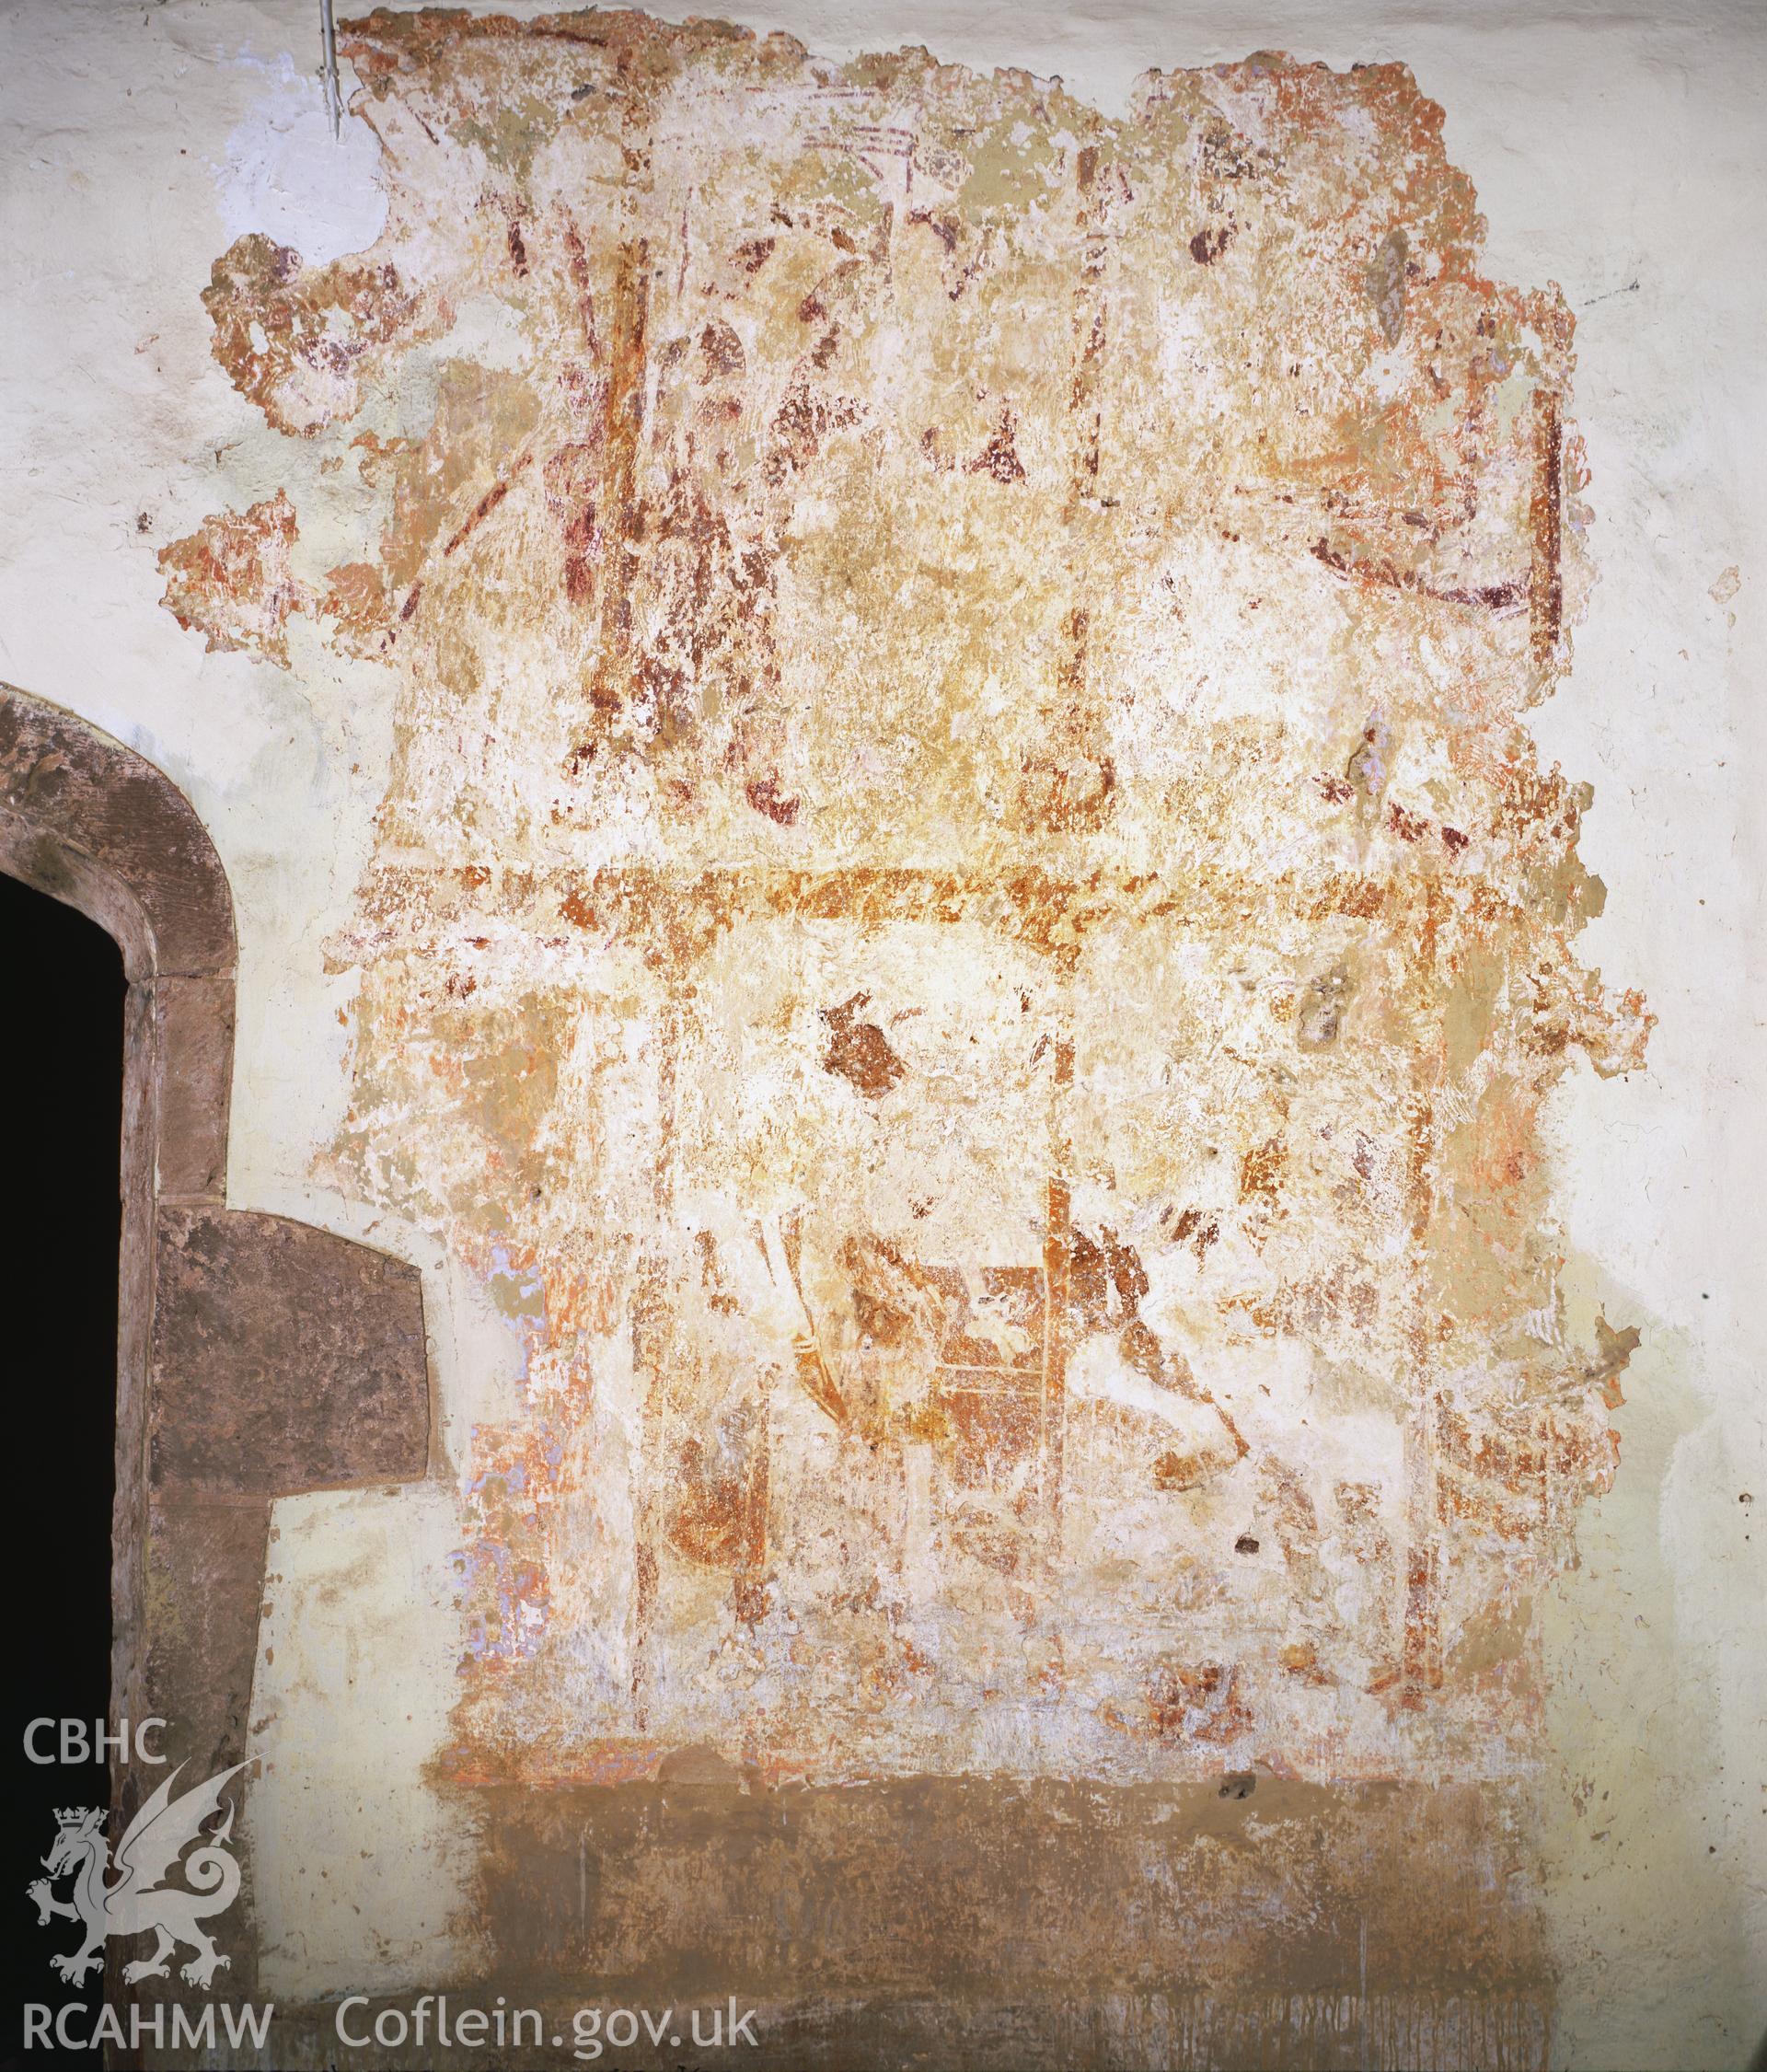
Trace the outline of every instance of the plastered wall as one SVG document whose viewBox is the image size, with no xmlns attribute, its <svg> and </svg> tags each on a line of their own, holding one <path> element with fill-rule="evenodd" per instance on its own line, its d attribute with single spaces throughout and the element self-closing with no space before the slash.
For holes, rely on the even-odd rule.
<svg viewBox="0 0 1767 2072">
<path fill-rule="evenodd" d="M 711 1979 L 765 2000 L 802 2056 L 963 2036 L 971 2051 L 1197 2064 L 1300 2047 L 1321 2062 L 1741 2063 L 1761 2026 L 1761 1426 L 1755 1380 L 1754 603 L 1759 24 L 1749 13 L 1205 11 L 727 14 L 810 52 L 634 25 L 614 41 L 346 29 L 359 110 L 329 138 L 305 9 L 168 5 L 10 13 L 3 676 L 94 721 L 163 766 L 209 826 L 232 885 L 242 950 L 228 1199 L 360 1236 L 422 1270 L 437 1437 L 424 1483 L 283 1500 L 272 1514 L 248 1800 L 260 1985 L 284 2004 L 472 1982 Z M 999 2006 L 1053 1971 L 1072 1983 L 1015 2033 Z"/>
</svg>

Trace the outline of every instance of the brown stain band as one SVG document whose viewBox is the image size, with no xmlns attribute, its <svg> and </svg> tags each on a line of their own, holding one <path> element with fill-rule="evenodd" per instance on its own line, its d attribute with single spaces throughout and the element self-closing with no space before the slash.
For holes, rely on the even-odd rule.
<svg viewBox="0 0 1767 2072">
<path fill-rule="evenodd" d="M 887 2063 L 889 2006 L 926 1995 L 938 2002 L 945 2049 L 967 2060 L 985 2010 L 1013 1998 L 1028 2008 L 1018 2065 L 1068 2063 L 1049 2049 L 1059 2003 L 1092 2008 L 1134 1989 L 1211 1998 L 1461 1997 L 1469 2002 L 1526 2002 L 1534 2011 L 1530 2053 L 1503 2062 L 1536 2066 L 1552 2001 L 1551 1977 L 1535 1897 L 1516 1879 L 1511 1850 L 1529 1816 L 1526 1795 L 1511 1788 L 1303 1784 L 1255 1770 L 1235 1785 L 1117 1788 L 970 1777 L 910 1777 L 839 1788 L 774 1788 L 731 1765 L 695 1765 L 696 1781 L 667 1782 L 672 1764 L 652 1750 L 653 1780 L 532 1793 L 512 1784 L 442 1788 L 479 1823 L 487 1843 L 475 1923 L 490 1940 L 502 1989 L 599 1978 L 629 1994 L 780 1996 L 803 2010 L 864 1995 L 837 2022 L 850 2066 Z M 1160 2056 L 1128 2046 L 1082 2060 L 1107 2066 L 1219 2064 L 1211 2055 Z M 1418 1859 L 1457 1863 L 1454 1879 L 1418 1880 Z M 1342 2055 L 1281 2061 L 1366 2065 L 1350 2038 Z M 1268 2064 L 1273 2023 L 1250 2062 Z M 1299 1915 L 1280 1895 L 1306 1892 Z"/>
<path fill-rule="evenodd" d="M 1563 449 L 1562 405 L 1557 394 L 1543 390 L 1537 399 L 1536 481 L 1531 504 L 1532 562 L 1530 587 L 1532 653 L 1538 666 L 1550 667 L 1560 645 L 1564 605 L 1562 561 Z"/>
</svg>

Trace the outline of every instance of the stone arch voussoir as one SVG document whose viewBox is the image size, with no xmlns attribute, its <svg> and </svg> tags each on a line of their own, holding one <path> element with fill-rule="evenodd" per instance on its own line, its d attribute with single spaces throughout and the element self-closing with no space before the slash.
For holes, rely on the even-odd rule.
<svg viewBox="0 0 1767 2072">
<path fill-rule="evenodd" d="M 87 913 L 120 943 L 127 978 L 111 1692 L 115 1716 L 164 1716 L 169 1754 L 204 1776 L 244 1759 L 271 1501 L 279 1496 L 421 1477 L 429 1463 L 429 1391 L 420 1277 L 409 1264 L 285 1217 L 227 1209 L 225 1185 L 237 949 L 231 897 L 218 854 L 189 801 L 153 763 L 65 711 L 0 684 L 0 869 Z M 119 1770 L 114 1789 L 126 1807 L 132 1781 Z"/>
</svg>

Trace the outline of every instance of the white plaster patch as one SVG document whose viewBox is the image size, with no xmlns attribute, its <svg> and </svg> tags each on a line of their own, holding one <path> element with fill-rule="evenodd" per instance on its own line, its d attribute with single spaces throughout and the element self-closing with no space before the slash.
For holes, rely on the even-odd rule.
<svg viewBox="0 0 1767 2072">
<path fill-rule="evenodd" d="M 283 1998 L 342 1989 L 388 1991 L 428 1982 L 451 1957 L 471 1866 L 470 1841 L 422 1776 L 420 1767 L 444 1736 L 455 1693 L 448 1648 L 459 1618 L 449 1557 L 459 1532 L 453 1500 L 437 1485 L 301 1497 L 283 1499 L 273 1508 L 248 1752 L 263 1765 L 247 1807 L 261 1946 L 260 1985 L 265 1996 Z M 375 1751 L 371 1772 L 359 1760 L 364 1749 Z"/>
<path fill-rule="evenodd" d="M 213 166 L 227 240 L 258 231 L 298 251 L 308 265 L 320 265 L 374 245 L 385 226 L 388 202 L 379 179 L 380 143 L 367 124 L 346 118 L 337 140 L 331 136 L 319 77 L 303 75 L 286 55 L 274 66 L 250 57 L 240 62 L 271 74 L 276 82 L 228 136 L 225 161 Z"/>
</svg>

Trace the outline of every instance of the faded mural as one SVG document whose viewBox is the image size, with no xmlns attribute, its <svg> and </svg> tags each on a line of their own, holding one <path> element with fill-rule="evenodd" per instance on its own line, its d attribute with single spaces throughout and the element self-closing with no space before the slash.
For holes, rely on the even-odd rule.
<svg viewBox="0 0 1767 2072">
<path fill-rule="evenodd" d="M 166 602 L 192 631 L 285 665 L 294 618 L 399 676 L 398 750 L 354 921 L 329 955 L 359 978 L 350 1115 L 321 1167 L 329 1185 L 442 1234 L 523 1334 L 521 1400 L 474 1429 L 460 1470 L 458 1701 L 444 1772 L 458 1780 L 620 1781 L 688 1743 L 771 1777 L 821 1784 L 933 1772 L 1149 1783 L 1247 1770 L 1316 1781 L 1515 1777 L 1539 1739 L 1535 1595 L 1570 1557 L 1576 1508 L 1613 1476 L 1626 1318 L 1566 1339 L 1540 1110 L 1576 1049 L 1606 1074 L 1639 1065 L 1651 1016 L 1576 962 L 1575 937 L 1601 897 L 1575 851 L 1588 790 L 1539 762 L 1525 718 L 1562 675 L 1586 568 L 1566 307 L 1483 277 L 1473 192 L 1442 156 L 1440 113 L 1399 65 L 1337 73 L 1276 56 L 1148 78 L 1121 122 L 1022 73 L 981 77 L 917 52 L 821 64 L 791 40 L 615 12 L 512 21 L 430 13 L 375 16 L 343 31 L 390 190 L 380 243 L 323 268 L 257 234 L 221 256 L 205 295 L 218 362 L 276 430 L 321 452 L 322 512 L 277 491 L 165 550 Z M 298 572 L 304 525 L 361 541 L 319 582 Z"/>
</svg>

